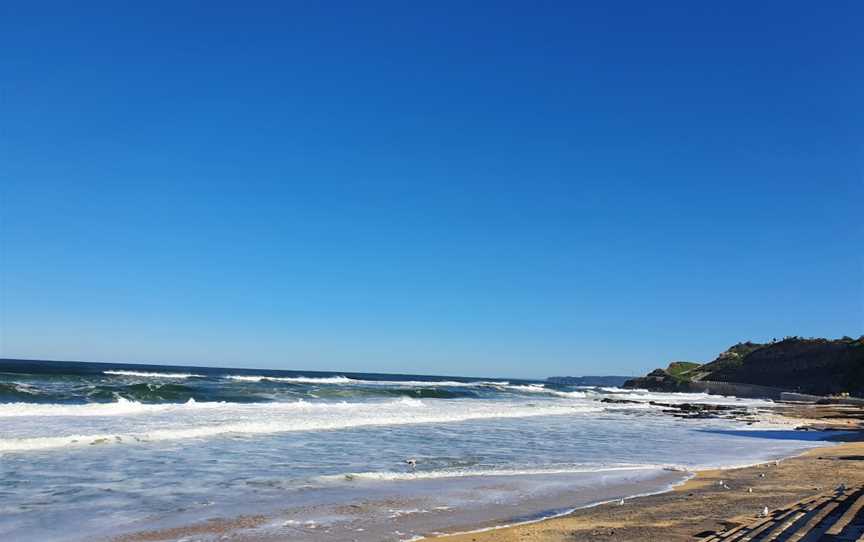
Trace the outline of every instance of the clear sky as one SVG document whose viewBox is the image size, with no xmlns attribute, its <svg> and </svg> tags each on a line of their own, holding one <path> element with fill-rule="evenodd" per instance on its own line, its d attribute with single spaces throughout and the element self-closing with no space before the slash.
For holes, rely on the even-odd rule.
<svg viewBox="0 0 864 542">
<path fill-rule="evenodd" d="M 0 13 L 0 319 L 0 356 L 307 369 L 540 377 L 556 374 L 635 374 L 674 360 L 708 360 L 734 342 L 792 335 L 837 337 L 864 333 L 864 61 L 864 3 L 858 2 L 397 2 L 135 2 L 5 2 Z"/>
</svg>

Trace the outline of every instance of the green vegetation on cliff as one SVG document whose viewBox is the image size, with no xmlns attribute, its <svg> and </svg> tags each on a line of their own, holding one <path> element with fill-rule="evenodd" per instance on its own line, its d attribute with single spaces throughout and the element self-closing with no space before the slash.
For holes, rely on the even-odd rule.
<svg viewBox="0 0 864 542">
<path fill-rule="evenodd" d="M 695 369 L 701 366 L 700 363 L 680 361 L 675 362 L 671 362 L 665 371 L 676 379 L 683 379 L 688 380 L 691 378 L 690 373 Z"/>
<path fill-rule="evenodd" d="M 639 387 L 661 391 L 680 391 L 685 389 L 690 381 L 715 381 L 766 386 L 819 395 L 846 393 L 864 397 L 864 336 L 857 339 L 846 337 L 836 340 L 789 337 L 763 344 L 750 342 L 738 343 L 719 355 L 716 359 L 703 365 L 687 362 L 672 362 L 667 369 L 656 369 L 647 376 L 630 380 L 624 386 L 634 388 Z"/>
</svg>

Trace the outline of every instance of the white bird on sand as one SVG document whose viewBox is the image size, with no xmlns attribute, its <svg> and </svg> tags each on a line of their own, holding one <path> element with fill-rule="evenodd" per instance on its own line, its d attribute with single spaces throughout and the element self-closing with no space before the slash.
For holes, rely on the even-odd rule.
<svg viewBox="0 0 864 542">
<path fill-rule="evenodd" d="M 765 478 L 766 474 L 764 473 L 760 473 L 759 476 L 761 478 Z"/>
<path fill-rule="evenodd" d="M 752 493 L 753 491 L 752 487 L 749 487 L 748 489 L 748 493 Z"/>
<path fill-rule="evenodd" d="M 405 462 L 411 470 L 415 470 L 416 468 L 417 461 L 413 458 L 408 458 L 410 459 L 405 460 Z"/>
<path fill-rule="evenodd" d="M 762 509 L 761 517 L 768 517 L 769 513 L 768 507 L 766 506 Z"/>
<path fill-rule="evenodd" d="M 625 503 L 625 499 L 623 498 L 621 498 L 618 503 L 620 505 L 618 506 L 623 506 Z"/>
</svg>

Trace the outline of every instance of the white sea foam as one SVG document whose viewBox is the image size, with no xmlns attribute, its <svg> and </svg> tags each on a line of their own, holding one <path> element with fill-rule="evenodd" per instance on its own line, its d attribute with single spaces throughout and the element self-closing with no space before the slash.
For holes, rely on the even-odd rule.
<svg viewBox="0 0 864 542">
<path fill-rule="evenodd" d="M 580 386 L 580 388 L 592 390 L 596 389 L 608 393 L 629 393 L 633 390 L 629 389 L 625 389 L 616 387 L 602 387 L 584 386 Z"/>
<path fill-rule="evenodd" d="M 326 377 L 317 378 L 315 377 L 280 377 L 272 376 L 242 375 L 230 375 L 226 378 L 233 380 L 251 382 L 269 381 L 280 382 L 319 384 L 350 384 L 359 382 L 344 376 Z"/>
<path fill-rule="evenodd" d="M 186 403 L 174 403 L 146 404 L 118 397 L 116 402 L 109 403 L 67 404 L 56 404 L 10 403 L 0 404 L 0 418 L 21 417 L 32 416 L 36 417 L 45 416 L 72 416 L 79 417 L 102 416 L 121 416 L 148 413 L 158 413 L 181 409 L 189 409 L 196 408 L 200 409 L 217 408 L 227 403 L 221 402 L 197 402 L 193 399 L 189 399 Z"/>
<path fill-rule="evenodd" d="M 327 377 L 283 377 L 256 375 L 228 375 L 228 379 L 239 381 L 252 382 L 268 381 L 325 385 L 352 385 L 398 387 L 502 387 L 510 385 L 508 381 L 473 381 L 469 382 L 453 381 L 396 381 L 355 379 L 343 376 Z"/>
<path fill-rule="evenodd" d="M 662 465 L 651 465 L 647 465 L 585 466 L 574 466 L 570 467 L 562 466 L 532 469 L 449 469 L 428 471 L 398 472 L 391 471 L 350 473 L 338 475 L 329 475 L 318 477 L 318 480 L 331 482 L 368 480 L 373 481 L 397 481 L 472 477 L 503 476 L 532 476 L 565 474 L 596 473 L 621 471 L 670 470 L 670 467 Z"/>
<path fill-rule="evenodd" d="M 492 387 L 499 388 L 509 386 L 509 381 L 474 381 L 470 382 L 450 381 L 363 381 L 366 383 L 372 384 L 392 386 L 415 387 Z"/>
<path fill-rule="evenodd" d="M 579 399 L 588 397 L 586 393 L 582 391 L 562 391 L 544 387 L 542 384 L 532 384 L 530 385 L 517 385 L 507 386 L 507 389 L 523 393 L 534 393 L 566 398 L 574 398 Z"/>
<path fill-rule="evenodd" d="M 507 403 L 450 403 L 438 400 L 431 408 L 425 402 L 408 398 L 395 401 L 367 403 L 311 403 L 305 402 L 249 404 L 223 403 L 188 403 L 181 405 L 143 405 L 139 403 L 113 403 L 113 408 L 125 412 L 142 410 L 172 414 L 164 423 L 152 423 L 144 432 L 119 432 L 16 438 L 0 438 L 0 452 L 36 450 L 70 446 L 208 438 L 227 434 L 244 435 L 267 434 L 300 431 L 320 431 L 372 426 L 392 426 L 435 423 L 449 423 L 473 420 L 565 415 L 598 412 L 603 409 L 587 406 L 536 406 Z M 35 409 L 45 405 L 17 405 L 18 415 L 25 416 L 29 412 L 38 412 L 44 416 L 49 411 Z M 90 410 L 85 415 L 105 415 L 100 411 L 93 411 L 94 405 L 69 405 L 68 409 Z M 203 417 L 184 415 L 184 409 L 209 410 L 211 414 Z M 98 405 L 104 409 L 109 405 Z"/>
<path fill-rule="evenodd" d="M 195 410 L 207 411 L 220 410 L 228 414 L 259 414 L 276 413 L 297 410 L 319 409 L 324 410 L 332 409 L 371 408 L 378 404 L 383 406 L 397 404 L 403 407 L 420 407 L 425 406 L 421 400 L 405 397 L 392 401 L 377 403 L 309 403 L 303 400 L 288 402 L 250 403 L 210 402 L 198 402 L 191 398 L 184 403 L 161 403 L 155 404 L 143 403 L 119 397 L 116 402 L 79 404 L 72 405 L 60 404 L 6 403 L 0 405 L 0 417 L 32 417 L 47 416 L 58 417 L 62 416 L 87 417 L 120 416 L 139 414 L 183 413 Z"/>
<path fill-rule="evenodd" d="M 149 372 L 143 371 L 119 370 L 106 370 L 102 372 L 106 375 L 125 376 L 131 376 L 149 378 L 165 378 L 182 379 L 194 377 L 203 377 L 203 375 L 188 373 Z"/>
<path fill-rule="evenodd" d="M 12 382 L 10 383 L 15 390 L 16 391 L 30 395 L 39 395 L 41 394 L 40 390 L 36 387 L 25 383 Z"/>
<path fill-rule="evenodd" d="M 264 380 L 280 382 L 319 384 L 353 385 L 395 388 L 455 387 L 474 388 L 494 388 L 499 390 L 523 393 L 533 393 L 566 398 L 584 398 L 588 395 L 582 391 L 564 391 L 548 388 L 541 384 L 512 384 L 508 381 L 471 381 L 467 382 L 450 380 L 436 381 L 415 380 L 397 381 L 354 379 L 343 376 L 321 378 L 305 377 L 234 376 L 229 376 L 234 380 L 258 382 Z"/>
</svg>

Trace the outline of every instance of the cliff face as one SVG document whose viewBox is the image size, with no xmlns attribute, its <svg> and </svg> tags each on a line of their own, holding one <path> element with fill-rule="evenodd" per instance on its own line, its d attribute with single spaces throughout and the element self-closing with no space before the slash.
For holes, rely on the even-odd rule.
<svg viewBox="0 0 864 542">
<path fill-rule="evenodd" d="M 826 395 L 846 392 L 853 395 L 864 396 L 864 337 L 855 340 L 849 339 L 832 340 L 791 338 L 754 349 L 742 358 L 739 363 L 712 363 L 701 367 L 709 373 L 703 380 L 747 383 L 788 389 L 818 395 Z"/>
<path fill-rule="evenodd" d="M 625 383 L 623 387 L 644 387 L 648 389 L 670 391 L 670 379 L 676 381 L 676 391 L 686 390 L 688 382 L 701 380 L 760 385 L 817 395 L 847 393 L 857 396 L 864 396 L 864 335 L 856 340 L 846 337 L 837 340 L 790 338 L 777 342 L 762 344 L 749 342 L 737 344 L 721 354 L 713 361 L 700 366 L 682 368 L 674 363 L 667 370 L 657 369 L 646 377 L 634 379 Z M 657 372 L 666 373 L 667 379 Z"/>
</svg>

